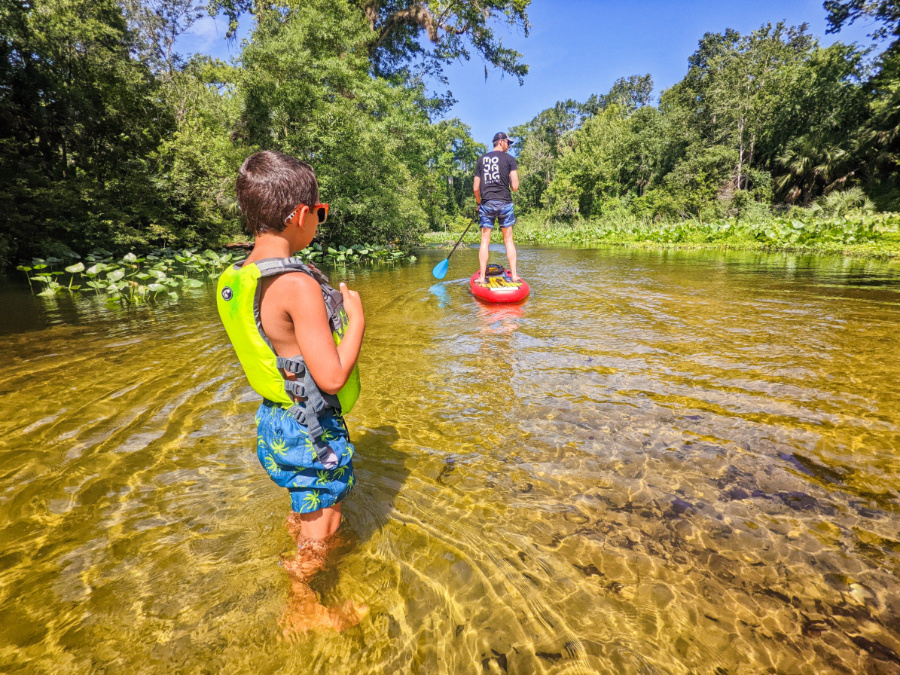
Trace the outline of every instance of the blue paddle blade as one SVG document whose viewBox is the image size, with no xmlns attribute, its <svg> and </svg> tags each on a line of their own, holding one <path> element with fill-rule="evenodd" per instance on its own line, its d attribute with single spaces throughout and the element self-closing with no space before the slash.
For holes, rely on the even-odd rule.
<svg viewBox="0 0 900 675">
<path fill-rule="evenodd" d="M 446 275 L 449 265 L 449 258 L 446 258 L 435 266 L 432 273 L 436 279 L 443 279 Z"/>
</svg>

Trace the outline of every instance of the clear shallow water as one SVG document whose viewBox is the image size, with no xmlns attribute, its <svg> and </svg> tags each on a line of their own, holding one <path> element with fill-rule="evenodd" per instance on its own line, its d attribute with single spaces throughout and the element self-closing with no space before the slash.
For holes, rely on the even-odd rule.
<svg viewBox="0 0 900 675">
<path fill-rule="evenodd" d="M 345 505 L 348 546 L 314 585 L 328 605 L 349 598 L 369 604 L 370 618 L 344 634 L 314 634 L 288 643 L 276 627 L 290 587 L 277 557 L 292 548 L 282 524 L 289 502 L 256 462 L 252 421 L 257 399 L 247 387 L 216 317 L 212 293 L 201 292 L 175 306 L 118 313 L 89 300 L 46 305 L 15 288 L 0 289 L 0 663 L 3 672 L 238 672 L 619 673 L 900 672 L 900 367 L 900 268 L 880 262 L 758 254 L 522 249 L 520 266 L 534 292 L 522 307 L 484 306 L 470 298 L 465 281 L 477 262 L 473 249 L 455 253 L 447 283 L 436 284 L 429 272 L 443 254 L 427 254 L 410 267 L 332 275 L 361 291 L 369 318 L 362 368 L 365 395 L 347 421 L 357 447 L 358 487 Z M 562 271 L 575 278 L 574 287 L 560 284 Z"/>
</svg>

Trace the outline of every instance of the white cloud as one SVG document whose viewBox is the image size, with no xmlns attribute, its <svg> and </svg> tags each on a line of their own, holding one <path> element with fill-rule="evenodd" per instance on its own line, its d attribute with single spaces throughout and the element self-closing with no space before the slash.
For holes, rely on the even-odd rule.
<svg viewBox="0 0 900 675">
<path fill-rule="evenodd" d="M 227 17 L 220 15 L 216 17 L 206 15 L 193 24 L 190 29 L 177 38 L 175 45 L 176 50 L 184 56 L 189 56 L 195 54 L 206 54 L 214 57 L 226 59 L 230 57 L 233 48 L 225 37 L 228 30 L 228 22 Z"/>
</svg>

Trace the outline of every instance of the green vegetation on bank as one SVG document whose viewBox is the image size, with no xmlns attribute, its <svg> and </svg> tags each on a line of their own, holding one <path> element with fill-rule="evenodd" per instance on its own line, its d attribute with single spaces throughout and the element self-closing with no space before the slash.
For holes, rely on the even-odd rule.
<svg viewBox="0 0 900 675">
<path fill-rule="evenodd" d="M 209 249 L 200 253 L 191 250 L 175 251 L 167 249 L 157 249 L 140 256 L 131 252 L 118 259 L 108 250 L 99 249 L 68 266 L 65 260 L 54 257 L 33 259 L 30 264 L 18 265 L 17 269 L 25 274 L 32 291 L 42 297 L 52 297 L 66 293 L 91 293 L 104 296 L 109 302 L 131 305 L 155 301 L 161 299 L 176 300 L 185 289 L 199 288 L 236 258 L 232 253 L 218 253 Z M 69 262 L 81 256 L 70 251 L 67 256 Z"/>
<path fill-rule="evenodd" d="M 523 244 L 540 245 L 570 245 L 587 247 L 607 245 L 618 245 L 656 248 L 772 250 L 825 253 L 884 258 L 900 258 L 900 213 L 850 214 L 846 216 L 814 217 L 797 209 L 783 216 L 747 219 L 724 218 L 705 223 L 698 219 L 666 221 L 654 221 L 627 215 L 614 219 L 575 220 L 565 223 L 557 223 L 531 215 L 520 219 L 516 226 L 516 241 Z M 458 227 L 451 231 L 425 234 L 425 242 L 431 245 L 452 246 L 465 227 Z M 480 235 L 477 231 L 471 231 L 463 241 L 469 244 L 478 243 Z"/>
<path fill-rule="evenodd" d="M 318 173 L 322 200 L 332 204 L 331 217 L 321 230 L 328 245 L 415 243 L 420 234 L 455 214 L 471 192 L 471 175 L 475 160 L 484 149 L 458 119 L 443 119 L 452 102 L 449 93 L 428 92 L 425 78 L 439 83 L 442 65 L 476 56 L 488 66 L 521 79 L 528 71 L 519 53 L 504 47 L 494 31 L 500 26 L 528 30 L 527 0 L 461 0 L 448 5 L 410 0 L 375 2 L 356 0 L 215 0 L 208 4 L 193 0 L 7 0 L 0 4 L 0 176 L 0 267 L 25 260 L 107 249 L 119 256 L 133 249 L 218 247 L 241 236 L 241 222 L 234 196 L 234 180 L 242 160 L 259 149 L 278 149 L 310 162 Z M 200 56 L 185 61 L 174 50 L 176 39 L 204 14 L 227 14 L 233 32 L 239 19 L 253 26 L 238 58 L 229 64 Z"/>
<path fill-rule="evenodd" d="M 196 0 L 8 0 L 0 5 L 0 216 L 0 268 L 21 261 L 105 249 L 120 257 L 130 250 L 218 248 L 241 237 L 241 221 L 234 197 L 234 178 L 243 158 L 260 149 L 278 149 L 311 162 L 319 175 L 322 200 L 332 203 L 331 217 L 321 230 L 327 250 L 368 242 L 410 250 L 428 231 L 444 229 L 474 208 L 471 189 L 475 160 L 485 150 L 459 119 L 446 119 L 453 102 L 450 93 L 429 91 L 426 82 L 442 83 L 442 66 L 474 55 L 500 72 L 522 80 L 528 70 L 520 54 L 503 46 L 497 30 L 505 25 L 528 33 L 528 0 L 274 0 L 214 0 L 205 6 Z M 832 32 L 855 20 L 869 20 L 884 49 L 880 54 L 838 42 L 825 48 L 804 26 L 766 25 L 745 36 L 733 30 L 703 35 L 682 79 L 655 99 L 651 75 L 621 77 L 607 93 L 561 102 L 513 129 L 522 187 L 514 198 L 521 221 L 520 238 L 583 242 L 643 241 L 671 245 L 734 243 L 757 246 L 891 247 L 889 231 L 820 207 L 824 199 L 854 203 L 857 210 L 900 211 L 900 16 L 895 3 L 828 0 L 823 4 Z M 185 61 L 174 50 L 176 39 L 204 14 L 226 14 L 233 34 L 239 20 L 253 23 L 239 56 L 230 64 L 199 56 Z"/>
<path fill-rule="evenodd" d="M 33 259 L 29 264 L 18 265 L 17 269 L 25 275 L 32 290 L 37 296 L 50 298 L 63 294 L 91 293 L 103 297 L 109 304 L 135 305 L 163 300 L 176 301 L 185 290 L 206 287 L 228 265 L 246 257 L 246 250 L 232 251 L 155 249 L 140 255 L 131 252 L 117 259 L 109 250 L 99 249 L 79 260 L 80 256 L 72 251 L 66 252 L 66 260 L 54 257 Z M 303 261 L 332 267 L 376 265 L 415 262 L 416 258 L 392 247 L 377 245 L 362 245 L 334 248 L 316 243 L 296 255 Z"/>
</svg>

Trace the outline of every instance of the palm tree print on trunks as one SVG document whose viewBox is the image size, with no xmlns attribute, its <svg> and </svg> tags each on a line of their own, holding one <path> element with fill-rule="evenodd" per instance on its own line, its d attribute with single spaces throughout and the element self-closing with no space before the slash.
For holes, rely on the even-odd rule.
<svg viewBox="0 0 900 675">
<path fill-rule="evenodd" d="M 321 502 L 320 498 L 317 492 L 310 492 L 305 495 L 303 501 L 303 505 L 304 509 L 308 509 L 310 511 L 315 511 L 319 509 Z"/>
</svg>

